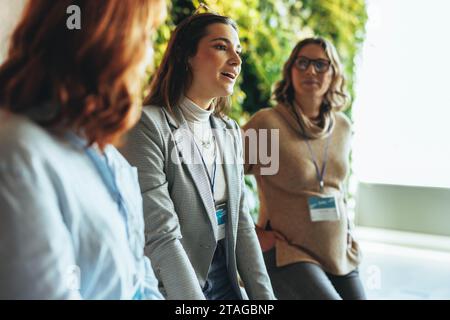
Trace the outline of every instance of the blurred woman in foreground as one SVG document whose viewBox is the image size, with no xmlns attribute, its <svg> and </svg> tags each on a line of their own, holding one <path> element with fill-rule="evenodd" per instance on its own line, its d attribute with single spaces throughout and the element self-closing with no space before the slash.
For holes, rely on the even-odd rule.
<svg viewBox="0 0 450 320">
<path fill-rule="evenodd" d="M 146 53 L 151 47 L 148 38 L 165 15 L 165 3 L 160 0 L 140 0 L 126 1 L 104 0 L 95 1 L 81 0 L 76 2 L 81 14 L 81 29 L 70 30 L 67 26 L 69 0 L 29 0 L 21 20 L 13 34 L 7 59 L 0 70 L 0 299 L 162 299 L 149 261 L 143 254 L 144 241 L 141 197 L 135 169 L 129 166 L 112 145 L 137 121 L 140 113 L 140 81 L 146 68 Z"/>
</svg>

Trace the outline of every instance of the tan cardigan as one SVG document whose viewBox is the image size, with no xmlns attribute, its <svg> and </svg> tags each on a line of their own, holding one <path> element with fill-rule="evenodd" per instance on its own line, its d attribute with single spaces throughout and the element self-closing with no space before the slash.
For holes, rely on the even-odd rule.
<svg viewBox="0 0 450 320">
<path fill-rule="evenodd" d="M 254 174 L 257 180 L 260 203 L 260 210 L 258 225 L 264 229 L 269 219 L 272 229 L 282 234 L 288 241 L 276 241 L 276 258 L 277 266 L 283 266 L 297 262 L 306 261 L 318 264 L 327 272 L 336 275 L 344 275 L 354 270 L 360 262 L 361 254 L 358 245 L 349 232 L 351 228 L 347 214 L 344 192 L 344 183 L 349 167 L 349 161 L 351 130 L 351 124 L 343 113 L 335 113 L 336 123 L 333 129 L 329 146 L 327 167 L 324 179 L 324 193 L 339 195 L 340 217 L 339 221 L 329 221 L 311 222 L 307 200 L 308 195 L 320 195 L 319 188 L 314 165 L 306 143 L 300 134 L 300 128 L 293 112 L 282 104 L 276 107 L 264 109 L 257 112 L 243 128 L 246 132 L 249 128 L 260 129 L 279 129 L 279 172 L 274 175 L 260 175 L 261 164 L 248 164 L 249 145 L 246 140 L 246 156 L 245 169 L 247 174 Z M 310 140 L 311 146 L 321 169 L 326 139 Z"/>
</svg>

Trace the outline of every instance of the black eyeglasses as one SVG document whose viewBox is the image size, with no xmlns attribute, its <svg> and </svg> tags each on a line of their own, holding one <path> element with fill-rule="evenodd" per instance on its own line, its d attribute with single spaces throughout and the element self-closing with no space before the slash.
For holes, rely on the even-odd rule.
<svg viewBox="0 0 450 320">
<path fill-rule="evenodd" d="M 304 57 L 299 57 L 295 62 L 295 67 L 302 71 L 306 71 L 312 63 L 314 68 L 317 73 L 324 73 L 328 71 L 330 67 L 331 63 L 329 60 L 321 59 L 311 59 Z"/>
</svg>

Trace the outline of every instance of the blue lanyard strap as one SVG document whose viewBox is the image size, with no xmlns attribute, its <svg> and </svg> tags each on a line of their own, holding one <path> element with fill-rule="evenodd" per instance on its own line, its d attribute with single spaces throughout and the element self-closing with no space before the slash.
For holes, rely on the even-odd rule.
<svg viewBox="0 0 450 320">
<path fill-rule="evenodd" d="M 324 178 L 326 170 L 327 161 L 328 155 L 329 144 L 331 136 L 331 132 L 327 132 L 329 133 L 325 147 L 324 156 L 324 158 L 321 170 L 319 169 L 318 162 L 314 154 L 310 143 L 307 137 L 303 136 L 307 145 L 312 159 L 314 164 L 316 173 L 316 177 L 319 183 L 320 191 L 321 192 L 323 192 L 324 186 Z M 303 128 L 299 117 L 296 111 L 295 110 L 293 111 L 299 124 L 300 128 Z"/>
<path fill-rule="evenodd" d="M 212 173 L 210 174 L 207 166 L 202 153 L 195 139 L 195 137 L 192 131 L 188 125 L 188 127 L 195 145 L 200 156 L 204 167 L 207 173 L 208 180 L 209 180 L 212 193 L 214 199 L 215 185 L 215 183 L 217 167 L 217 151 L 216 138 L 214 133 L 213 131 L 214 159 Z M 210 117 L 210 121 L 211 123 L 211 119 Z"/>
<path fill-rule="evenodd" d="M 206 163 L 202 154 L 200 151 L 198 146 L 196 142 L 194 141 L 198 151 L 199 151 L 202 161 L 204 167 L 207 173 L 208 179 L 210 183 L 212 194 L 214 198 L 215 187 L 215 183 L 217 166 L 216 162 L 217 158 L 216 145 L 214 140 L 214 146 L 215 150 L 213 166 L 211 175 L 209 172 Z"/>
<path fill-rule="evenodd" d="M 324 188 L 324 177 L 325 175 L 327 162 L 329 145 L 331 134 L 327 137 L 326 146 L 325 144 L 324 158 L 321 170 L 319 170 L 318 162 L 314 154 L 310 143 L 308 139 L 305 140 L 305 141 L 307 145 L 313 161 L 315 167 L 317 180 L 319 181 L 320 192 L 321 191 L 322 192 Z"/>
</svg>

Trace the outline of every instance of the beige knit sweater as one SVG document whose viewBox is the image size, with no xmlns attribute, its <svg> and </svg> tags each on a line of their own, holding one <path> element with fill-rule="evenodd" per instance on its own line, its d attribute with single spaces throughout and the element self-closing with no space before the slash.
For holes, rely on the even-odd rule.
<svg viewBox="0 0 450 320">
<path fill-rule="evenodd" d="M 282 104 L 277 107 L 259 110 L 243 128 L 244 132 L 250 128 L 259 129 L 279 129 L 279 172 L 274 175 L 260 175 L 261 164 L 248 164 L 249 144 L 246 140 L 246 160 L 245 169 L 247 174 L 254 174 L 257 180 L 260 203 L 260 210 L 258 225 L 264 229 L 269 219 L 272 228 L 283 235 L 288 241 L 276 240 L 276 256 L 277 266 L 284 266 L 292 263 L 304 261 L 319 264 L 325 271 L 335 275 L 344 275 L 354 270 L 359 264 L 361 257 L 359 246 L 352 236 L 346 209 L 344 191 L 344 181 L 349 168 L 349 160 L 351 129 L 350 122 L 343 113 L 335 113 L 336 123 L 332 132 L 329 146 L 327 167 L 324 179 L 324 193 L 338 195 L 341 216 L 338 221 L 329 221 L 311 222 L 307 201 L 308 195 L 320 195 L 319 186 L 314 165 L 307 145 L 300 134 L 300 128 L 293 112 Z M 322 164 L 326 139 L 309 140 L 320 169 Z"/>
</svg>

